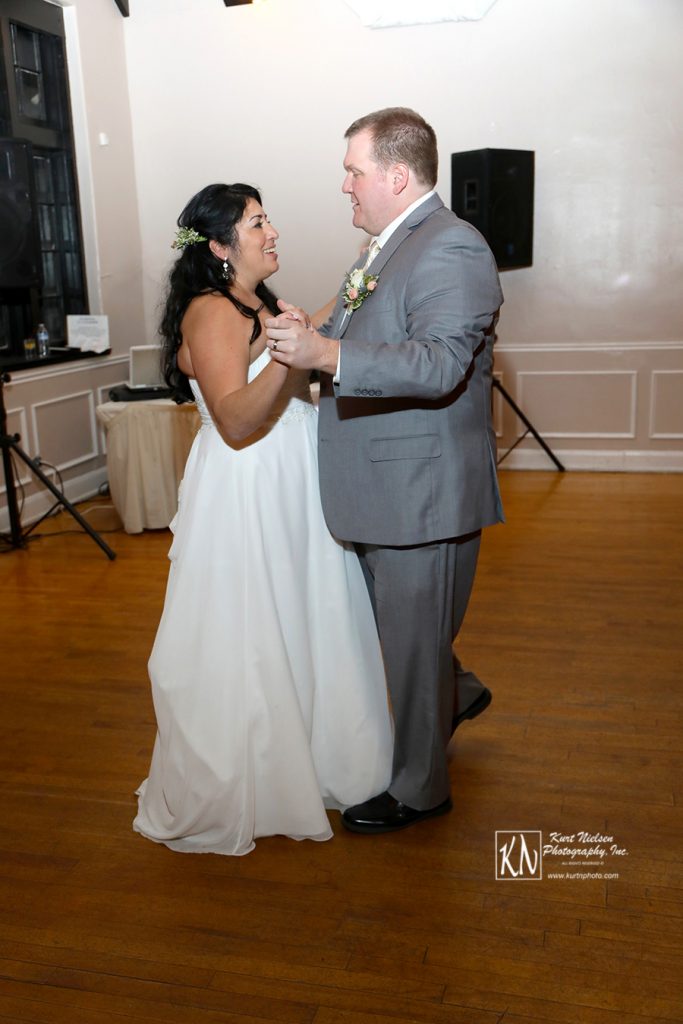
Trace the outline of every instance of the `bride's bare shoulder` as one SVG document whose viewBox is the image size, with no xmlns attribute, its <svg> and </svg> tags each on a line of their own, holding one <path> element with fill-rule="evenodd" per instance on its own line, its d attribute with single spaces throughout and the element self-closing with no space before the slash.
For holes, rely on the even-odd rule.
<svg viewBox="0 0 683 1024">
<path fill-rule="evenodd" d="M 229 299 L 219 293 L 213 292 L 207 292 L 192 299 L 184 315 L 181 328 L 184 337 L 188 339 L 203 335 L 216 329 L 223 331 L 227 330 L 231 336 L 235 335 L 241 337 L 249 333 L 249 320 L 242 315 Z"/>
</svg>

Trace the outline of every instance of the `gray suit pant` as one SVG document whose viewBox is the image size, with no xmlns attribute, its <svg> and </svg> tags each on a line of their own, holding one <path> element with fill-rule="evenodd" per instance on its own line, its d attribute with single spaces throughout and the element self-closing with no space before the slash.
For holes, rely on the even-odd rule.
<svg viewBox="0 0 683 1024">
<path fill-rule="evenodd" d="M 390 547 L 356 544 L 374 610 L 382 648 L 395 728 L 393 774 L 389 791 L 394 798 L 421 811 L 436 806 L 448 797 L 450 790 L 446 749 L 451 735 L 453 714 L 468 707 L 484 689 L 474 674 L 464 671 L 453 654 L 453 642 L 463 621 L 474 580 L 481 537 L 481 531 L 462 537 L 410 547 Z"/>
</svg>

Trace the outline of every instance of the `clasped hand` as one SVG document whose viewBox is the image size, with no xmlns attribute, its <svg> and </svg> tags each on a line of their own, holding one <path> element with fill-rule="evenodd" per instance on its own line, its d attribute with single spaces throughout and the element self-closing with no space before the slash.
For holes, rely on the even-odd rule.
<svg viewBox="0 0 683 1024">
<path fill-rule="evenodd" d="M 313 326 L 307 313 L 303 309 L 278 299 L 278 307 L 283 311 L 276 317 L 266 318 L 265 322 L 268 345 L 272 359 L 286 366 L 301 369 L 316 369 L 332 373 L 336 372 L 338 348 L 338 342 L 332 339 L 323 338 Z"/>
</svg>

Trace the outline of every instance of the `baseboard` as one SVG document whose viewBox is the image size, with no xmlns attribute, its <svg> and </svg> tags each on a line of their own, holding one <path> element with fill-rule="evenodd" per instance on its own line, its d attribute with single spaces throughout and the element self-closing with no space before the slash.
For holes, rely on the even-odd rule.
<svg viewBox="0 0 683 1024">
<path fill-rule="evenodd" d="M 66 484 L 64 490 L 65 497 L 73 504 L 86 500 L 98 494 L 102 485 L 106 483 L 108 478 L 106 467 L 101 467 L 90 472 L 71 479 Z M 28 496 L 21 511 L 21 523 L 24 528 L 32 524 L 48 511 L 54 503 L 55 499 L 51 492 L 42 486 L 41 490 Z M 0 532 L 7 533 L 10 528 L 7 506 L 3 506 L 0 510 Z M 21 508 L 21 495 L 19 490 L 17 495 L 18 503 Z M 50 479 L 54 474 L 48 473 Z"/>
<path fill-rule="evenodd" d="M 567 471 L 624 472 L 657 472 L 676 473 L 683 472 L 683 451 L 651 451 L 583 450 L 551 449 Z M 529 449 L 517 449 L 504 458 L 499 469 L 522 470 L 546 470 L 557 471 L 557 467 L 542 449 L 533 450 Z M 504 450 L 499 450 L 499 458 L 504 454 Z"/>
</svg>

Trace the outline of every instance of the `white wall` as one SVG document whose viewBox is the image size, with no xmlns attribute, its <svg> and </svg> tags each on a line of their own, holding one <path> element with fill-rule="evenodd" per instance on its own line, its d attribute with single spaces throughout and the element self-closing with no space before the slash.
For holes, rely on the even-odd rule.
<svg viewBox="0 0 683 1024">
<path fill-rule="evenodd" d="M 91 313 L 106 313 L 109 317 L 110 341 L 113 353 L 126 353 L 131 344 L 139 344 L 145 341 L 141 273 L 141 242 L 134 171 L 134 159 L 125 53 L 124 22 L 113 0 L 49 0 L 63 8 L 64 14 L 74 130 Z"/>
<path fill-rule="evenodd" d="M 671 0 L 499 0 L 482 21 L 375 30 L 365 28 L 343 0 L 267 0 L 259 5 L 225 8 L 221 0 L 131 0 L 131 17 L 124 22 L 143 251 L 145 311 L 148 333 L 154 331 L 162 279 L 168 266 L 176 216 L 192 193 L 211 180 L 246 180 L 262 187 L 266 209 L 280 231 L 281 271 L 271 283 L 280 294 L 311 307 L 332 295 L 361 238 L 351 227 L 348 200 L 340 194 L 343 131 L 354 117 L 386 105 L 412 105 L 434 125 L 440 141 L 442 198 L 450 203 L 450 153 L 487 147 L 534 149 L 536 156 L 535 267 L 503 274 L 506 300 L 498 334 L 504 344 L 682 341 L 683 325 L 680 300 L 683 157 L 681 111 L 683 3 Z"/>
</svg>

